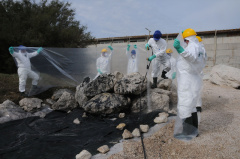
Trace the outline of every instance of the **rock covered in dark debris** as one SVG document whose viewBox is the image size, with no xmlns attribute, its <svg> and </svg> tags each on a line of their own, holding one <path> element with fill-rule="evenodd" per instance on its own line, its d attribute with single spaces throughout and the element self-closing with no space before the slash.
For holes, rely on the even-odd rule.
<svg viewBox="0 0 240 159">
<path fill-rule="evenodd" d="M 82 108 L 87 112 L 95 114 L 106 114 L 117 113 L 123 110 L 128 108 L 130 104 L 130 98 L 126 97 L 122 95 L 111 93 L 102 93 L 90 99 Z"/>
<path fill-rule="evenodd" d="M 131 73 L 133 74 L 126 75 L 120 80 L 117 82 L 116 83 L 114 87 L 114 92 L 118 94 L 127 95 L 131 94 L 135 95 L 139 95 L 145 91 L 146 91 L 147 87 L 147 79 L 144 80 L 144 76 L 143 76 L 139 73 Z"/>
</svg>

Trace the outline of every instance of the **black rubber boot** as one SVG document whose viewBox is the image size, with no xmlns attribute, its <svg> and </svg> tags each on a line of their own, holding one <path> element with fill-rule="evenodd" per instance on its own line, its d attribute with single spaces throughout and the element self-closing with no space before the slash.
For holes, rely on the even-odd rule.
<svg viewBox="0 0 240 159">
<path fill-rule="evenodd" d="M 25 92 L 20 92 L 21 96 L 23 97 L 27 97 L 27 93 L 26 95 Z"/>
<path fill-rule="evenodd" d="M 193 112 L 195 113 L 192 113 L 193 125 L 194 127 L 198 129 L 198 116 L 197 112 Z M 199 135 L 198 133 L 196 137 L 200 136 Z"/>
<path fill-rule="evenodd" d="M 193 120 L 192 116 L 187 118 L 186 118 L 184 122 L 183 123 L 183 134 L 186 135 L 190 135 L 192 133 L 192 129 L 191 126 L 193 126 Z"/>
<path fill-rule="evenodd" d="M 153 77 L 153 83 L 151 87 L 152 88 L 157 88 L 157 77 Z"/>
<path fill-rule="evenodd" d="M 163 70 L 162 73 L 161 77 L 164 79 L 168 79 L 168 77 L 166 77 L 166 74 L 167 72 Z"/>
<path fill-rule="evenodd" d="M 193 112 L 195 113 L 192 113 L 192 117 L 193 125 L 194 127 L 198 128 L 198 117 L 197 112 Z"/>
</svg>

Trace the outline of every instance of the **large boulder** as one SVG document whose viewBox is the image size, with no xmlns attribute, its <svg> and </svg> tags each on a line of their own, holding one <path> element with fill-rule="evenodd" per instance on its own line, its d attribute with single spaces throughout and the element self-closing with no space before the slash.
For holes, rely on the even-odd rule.
<svg viewBox="0 0 240 159">
<path fill-rule="evenodd" d="M 97 78 L 84 86 L 83 91 L 84 95 L 87 97 L 93 97 L 101 93 L 113 91 L 114 86 L 115 82 L 114 83 L 115 79 L 115 75 L 113 74 L 104 74 L 97 77 Z"/>
<path fill-rule="evenodd" d="M 77 104 L 75 98 L 73 94 L 65 91 L 57 101 L 57 102 L 54 103 L 51 107 L 52 109 L 57 110 L 68 111 L 73 109 L 77 107 Z"/>
<path fill-rule="evenodd" d="M 145 94 L 141 97 L 136 98 L 132 101 L 131 112 L 135 113 L 139 113 L 138 112 L 146 110 L 148 107 L 148 96 Z M 140 102 L 141 100 L 141 104 Z"/>
<path fill-rule="evenodd" d="M 212 68 L 210 76 L 210 81 L 215 84 L 220 85 L 226 85 L 235 88 L 239 88 L 240 86 L 240 69 L 225 65 L 217 65 Z"/>
<path fill-rule="evenodd" d="M 82 83 L 76 87 L 75 98 L 76 101 L 79 105 L 81 107 L 89 100 L 87 96 L 84 94 L 84 90 L 86 86 L 86 84 Z"/>
<path fill-rule="evenodd" d="M 131 101 L 130 98 L 126 97 L 122 95 L 112 93 L 104 93 L 97 95 L 86 102 L 82 108 L 87 112 L 94 114 L 106 114 L 117 113 L 127 108 Z"/>
<path fill-rule="evenodd" d="M 147 87 L 147 79 L 144 80 L 144 76 L 143 76 L 139 73 L 131 73 L 133 74 L 125 75 L 123 78 L 116 82 L 116 83 L 114 87 L 114 92 L 118 94 L 127 95 L 131 95 L 131 94 L 135 95 L 139 95 L 145 91 L 146 91 Z"/>
<path fill-rule="evenodd" d="M 51 98 L 55 101 L 56 101 L 61 97 L 64 92 L 67 92 L 73 94 L 74 92 L 68 89 L 61 89 L 54 91 L 54 92 Z"/>
<path fill-rule="evenodd" d="M 159 81 L 157 86 L 158 88 L 166 90 L 171 91 L 172 85 L 172 80 L 170 79 L 164 79 L 160 81 Z"/>
<path fill-rule="evenodd" d="M 26 111 L 29 112 L 33 112 L 34 110 L 34 112 L 41 108 L 42 105 L 41 104 L 43 101 L 41 99 L 35 98 L 23 98 L 23 99 L 19 101 L 19 105 Z"/>
<path fill-rule="evenodd" d="M 162 110 L 168 111 L 169 109 L 169 104 L 170 100 L 169 96 L 171 95 L 171 92 L 166 90 L 160 89 L 153 89 L 151 92 L 150 98 L 151 100 L 151 105 L 150 109 L 155 110 L 161 109 Z"/>
<path fill-rule="evenodd" d="M 13 102 L 9 100 L 4 101 L 1 105 L 0 103 L 0 123 L 8 122 L 9 121 L 21 119 L 32 116 L 31 113 L 26 112 L 21 108 Z"/>
<path fill-rule="evenodd" d="M 133 100 L 131 110 L 132 112 L 136 113 L 146 109 L 147 108 L 150 110 L 163 110 L 168 111 L 169 109 L 169 105 L 170 99 L 171 93 L 172 95 L 171 91 L 163 90 L 164 89 L 155 88 L 150 90 L 149 93 L 145 93 L 140 99 L 140 97 Z M 141 99 L 141 104 L 140 102 Z M 141 110 L 140 108 L 141 106 Z"/>
</svg>

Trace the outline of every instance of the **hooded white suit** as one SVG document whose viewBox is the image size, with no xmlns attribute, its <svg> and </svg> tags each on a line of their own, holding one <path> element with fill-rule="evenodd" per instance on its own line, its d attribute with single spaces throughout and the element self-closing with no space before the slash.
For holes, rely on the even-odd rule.
<svg viewBox="0 0 240 159">
<path fill-rule="evenodd" d="M 193 112 L 196 112 L 196 107 L 197 101 L 200 95 L 200 91 L 202 87 L 202 81 L 201 74 L 204 67 L 204 56 L 202 48 L 201 48 L 197 39 L 196 36 L 191 36 L 184 39 L 190 40 L 189 41 L 189 42 L 185 49 L 184 47 L 184 52 L 180 53 L 178 57 L 176 67 L 177 65 L 177 70 L 178 92 L 178 114 L 181 119 L 187 118 L 190 117 Z"/>
<path fill-rule="evenodd" d="M 151 46 L 152 49 L 154 54 L 156 55 L 156 58 L 152 60 L 152 77 L 158 77 L 162 72 L 160 68 L 161 64 L 165 67 L 163 69 L 167 71 L 169 70 L 171 66 L 170 67 L 170 62 L 167 54 L 166 53 L 167 44 L 165 40 L 161 38 L 157 41 L 156 41 L 152 38 L 150 38 L 148 42 L 149 46 Z"/>
<path fill-rule="evenodd" d="M 36 85 L 38 84 L 39 76 L 38 74 L 31 70 L 31 65 L 30 58 L 31 58 L 38 55 L 37 51 L 36 51 L 32 53 L 21 53 L 21 51 L 17 52 L 13 52 L 15 53 L 11 54 L 15 59 L 17 63 L 18 68 L 19 84 L 19 91 L 21 92 L 25 92 L 25 88 L 27 79 L 29 76 L 32 80 L 32 85 Z"/>
</svg>

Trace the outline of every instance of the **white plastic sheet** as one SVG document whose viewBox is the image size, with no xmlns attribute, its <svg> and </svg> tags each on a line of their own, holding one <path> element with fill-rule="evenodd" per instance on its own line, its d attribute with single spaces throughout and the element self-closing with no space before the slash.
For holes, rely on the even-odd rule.
<svg viewBox="0 0 240 159">
<path fill-rule="evenodd" d="M 91 80 L 98 74 L 96 64 L 97 58 L 101 57 L 101 51 L 103 48 L 107 48 L 107 46 L 103 47 L 79 48 L 44 48 L 40 53 L 33 57 L 29 58 L 30 64 L 30 69 L 39 76 L 37 84 L 37 88 L 32 93 L 32 79 L 28 76 L 26 83 L 26 89 L 25 93 L 28 93 L 29 96 L 33 95 L 38 94 L 52 87 L 74 87 L 78 85 L 82 82 L 85 77 L 90 77 Z M 113 72 L 118 71 L 124 74 L 127 74 L 128 57 L 126 55 L 126 51 L 127 45 L 124 47 L 115 45 L 117 46 L 113 46 L 113 51 L 112 56 L 110 62 L 110 73 L 115 73 Z M 151 56 L 151 51 L 147 52 L 144 47 L 144 45 L 138 45 L 137 54 L 138 52 L 138 62 L 139 60 L 138 71 L 143 75 L 145 75 L 146 71 L 147 62 L 146 58 Z M 40 47 L 26 47 L 26 52 L 29 56 L 32 53 L 37 51 Z M 14 54 L 18 54 L 23 56 L 21 52 L 18 47 L 14 47 Z M 17 67 L 19 66 L 17 57 L 14 57 Z"/>
</svg>

